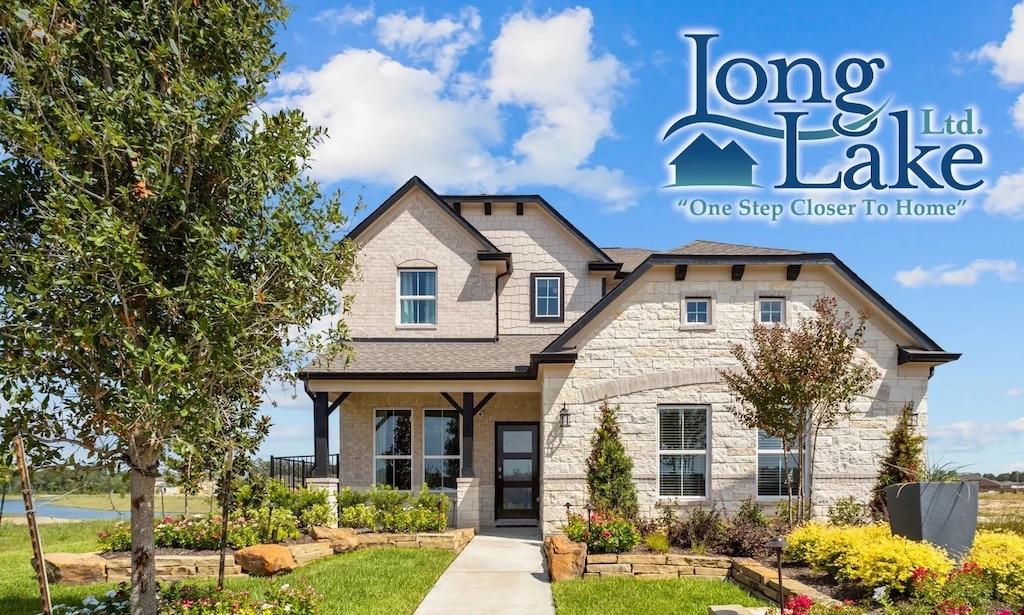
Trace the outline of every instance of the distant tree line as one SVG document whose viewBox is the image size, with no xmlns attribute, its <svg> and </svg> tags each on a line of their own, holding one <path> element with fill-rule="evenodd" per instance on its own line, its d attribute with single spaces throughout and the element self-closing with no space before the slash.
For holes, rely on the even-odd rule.
<svg viewBox="0 0 1024 615">
<path fill-rule="evenodd" d="M 1019 483 L 1024 482 L 1024 471 L 1014 471 L 1012 472 L 1004 472 L 999 474 L 987 473 L 982 474 L 983 477 L 992 480 L 1007 482 Z"/>
</svg>

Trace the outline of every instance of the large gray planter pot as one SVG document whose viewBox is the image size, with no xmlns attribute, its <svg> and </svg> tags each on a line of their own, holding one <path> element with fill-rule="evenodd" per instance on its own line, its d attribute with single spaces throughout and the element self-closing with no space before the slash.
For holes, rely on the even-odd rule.
<svg viewBox="0 0 1024 615">
<path fill-rule="evenodd" d="M 893 534 L 919 541 L 924 540 L 943 548 L 954 558 L 965 555 L 972 547 L 977 526 L 979 489 L 977 483 L 961 482 L 928 482 L 893 485 L 886 488 L 885 493 L 890 526 Z"/>
</svg>

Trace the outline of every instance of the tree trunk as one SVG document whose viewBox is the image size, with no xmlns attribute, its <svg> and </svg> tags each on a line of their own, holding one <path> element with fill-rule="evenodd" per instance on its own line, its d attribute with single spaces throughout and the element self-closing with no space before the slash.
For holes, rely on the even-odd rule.
<svg viewBox="0 0 1024 615">
<path fill-rule="evenodd" d="M 154 470 L 145 472 L 139 469 L 154 467 L 156 463 L 134 463 L 130 473 L 132 562 L 131 567 L 131 610 L 134 615 L 157 615 L 157 600 L 155 576 L 154 496 L 156 475 Z"/>
</svg>

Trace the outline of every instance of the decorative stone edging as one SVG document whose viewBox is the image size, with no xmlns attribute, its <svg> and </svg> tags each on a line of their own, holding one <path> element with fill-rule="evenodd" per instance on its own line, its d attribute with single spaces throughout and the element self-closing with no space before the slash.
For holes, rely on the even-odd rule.
<svg viewBox="0 0 1024 615">
<path fill-rule="evenodd" d="M 679 554 L 595 554 L 588 555 L 583 577 L 622 576 L 634 576 L 638 578 L 654 578 L 667 579 L 683 577 L 694 577 L 724 579 L 728 578 L 732 564 L 731 559 L 727 557 Z"/>
<path fill-rule="evenodd" d="M 592 554 L 587 556 L 583 577 L 632 577 L 650 579 L 672 579 L 684 577 L 727 579 L 739 585 L 756 596 L 777 604 L 779 597 L 779 587 L 777 572 L 750 558 L 738 558 L 689 554 Z M 806 595 L 816 602 L 835 604 L 835 600 L 804 584 L 783 576 L 783 591 L 785 595 Z"/>
<path fill-rule="evenodd" d="M 51 553 L 44 556 L 50 582 L 77 585 L 104 582 L 130 582 L 131 562 L 130 555 L 108 558 L 102 557 L 97 553 Z M 459 554 L 475 535 L 474 529 L 458 529 L 436 533 L 398 534 L 363 533 L 355 535 L 359 548 L 417 548 L 449 550 Z M 218 576 L 219 555 L 156 555 L 156 579 L 169 581 Z M 311 542 L 286 545 L 298 567 L 335 554 L 336 549 L 331 540 L 324 539 Z M 229 555 L 225 563 L 225 575 L 230 576 L 245 576 L 243 568 L 235 563 L 233 557 Z"/>
</svg>

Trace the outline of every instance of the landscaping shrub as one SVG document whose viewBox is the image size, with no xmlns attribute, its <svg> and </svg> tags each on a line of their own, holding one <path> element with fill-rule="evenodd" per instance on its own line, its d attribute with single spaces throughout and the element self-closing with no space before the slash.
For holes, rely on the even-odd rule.
<svg viewBox="0 0 1024 615">
<path fill-rule="evenodd" d="M 301 526 L 305 528 L 311 528 L 315 526 L 328 527 L 332 526 L 337 520 L 337 514 L 335 509 L 325 502 L 310 505 L 301 511 L 298 519 Z"/>
<path fill-rule="evenodd" d="M 667 535 L 660 533 L 652 533 L 646 536 L 645 541 L 646 546 L 651 550 L 660 553 L 667 553 L 670 549 L 670 544 Z"/>
<path fill-rule="evenodd" d="M 227 544 L 233 549 L 240 549 L 248 546 L 269 542 L 274 535 L 278 541 L 299 538 L 299 533 L 294 516 L 286 510 L 264 508 L 257 510 L 234 514 L 229 518 Z M 223 524 L 221 516 L 209 517 L 195 515 L 188 517 L 166 517 L 155 522 L 154 530 L 155 546 L 159 548 L 173 548 L 203 550 L 215 550 L 220 548 Z M 130 525 L 128 521 L 118 521 L 111 530 L 98 533 L 98 544 L 104 551 L 128 551 L 131 547 Z"/>
<path fill-rule="evenodd" d="M 993 519 L 979 520 L 978 528 L 988 530 L 1005 530 L 1019 535 L 1024 537 L 1024 514 L 1016 513 L 1010 513 Z"/>
<path fill-rule="evenodd" d="M 592 505 L 600 512 L 629 519 L 635 519 L 638 513 L 637 492 L 632 477 L 633 462 L 627 453 L 621 437 L 616 418 L 617 407 L 613 409 L 605 401 L 600 408 L 600 421 L 592 441 L 592 451 L 586 462 L 588 491 Z"/>
<path fill-rule="evenodd" d="M 807 523 L 793 530 L 787 538 L 790 546 L 786 551 L 787 557 L 805 563 L 815 569 L 827 572 L 838 582 L 849 582 L 865 588 L 885 586 L 896 593 L 908 590 L 915 569 L 923 567 L 943 576 L 953 570 L 953 563 L 941 549 L 927 543 L 917 542 L 898 536 L 893 536 L 887 525 L 847 526 L 840 527 L 826 526 L 816 523 Z"/>
<path fill-rule="evenodd" d="M 772 522 L 759 503 L 751 498 L 744 501 L 734 517 L 724 528 L 720 541 L 720 548 L 725 554 L 733 556 L 752 557 L 766 555 L 768 551 L 766 545 L 775 535 Z"/>
<path fill-rule="evenodd" d="M 246 591 L 218 590 L 212 587 L 176 584 L 161 584 L 158 591 L 159 615 L 317 615 L 322 598 L 311 586 L 293 587 L 289 584 L 270 585 L 260 597 Z M 131 615 L 128 587 L 123 583 L 118 589 L 108 591 L 101 597 L 90 596 L 84 599 L 80 606 L 60 604 L 53 607 L 53 615 Z"/>
<path fill-rule="evenodd" d="M 362 493 L 355 491 L 348 487 L 345 487 L 339 491 L 337 498 L 338 502 L 339 510 L 355 506 L 359 504 L 366 504 L 368 497 L 367 493 Z"/>
<path fill-rule="evenodd" d="M 589 553 L 622 553 L 630 550 L 640 542 L 640 534 L 635 525 L 629 520 L 605 516 L 598 513 L 592 513 L 589 523 L 583 515 L 575 514 L 570 514 L 567 524 L 563 528 L 568 538 L 573 541 L 587 543 Z"/>
<path fill-rule="evenodd" d="M 887 517 L 885 494 L 885 488 L 891 485 L 919 481 L 923 470 L 924 445 L 926 440 L 924 435 L 915 432 L 912 423 L 912 406 L 908 403 L 903 406 L 899 420 L 894 430 L 889 433 L 889 449 L 880 466 L 878 480 L 873 490 L 869 508 L 875 519 L 883 519 Z"/>
<path fill-rule="evenodd" d="M 447 511 L 450 505 L 450 500 L 445 494 L 431 493 L 424 488 L 415 500 L 410 494 L 385 488 L 370 489 L 363 499 L 368 503 L 358 503 L 342 508 L 339 520 L 340 527 L 364 528 L 372 531 L 395 532 L 434 532 L 443 531 L 447 526 Z M 356 502 L 360 500 L 350 493 L 346 497 L 346 502 Z"/>
<path fill-rule="evenodd" d="M 998 599 L 1016 606 L 1024 606 L 1024 537 L 1007 531 L 993 531 L 981 530 L 977 532 L 973 548 L 970 553 L 970 559 L 980 565 L 984 574 L 994 585 L 994 595 Z"/>
<path fill-rule="evenodd" d="M 676 522 L 668 534 L 674 543 L 684 548 L 689 548 L 697 552 L 704 552 L 719 545 L 725 528 L 721 514 L 716 507 L 706 508 L 698 506 L 689 510 L 687 517 Z"/>
<path fill-rule="evenodd" d="M 867 507 L 857 501 L 854 497 L 850 496 L 838 500 L 829 507 L 827 513 L 828 519 L 830 524 L 835 526 L 848 525 L 861 525 L 867 522 Z"/>
<path fill-rule="evenodd" d="M 915 569 L 912 574 L 911 584 L 912 594 L 912 603 L 918 605 L 922 610 L 927 609 L 934 613 L 951 614 L 969 613 L 976 610 L 982 612 L 988 611 L 993 596 L 994 584 L 983 572 L 981 567 L 976 563 L 968 561 L 945 576 L 922 567 Z"/>
</svg>

